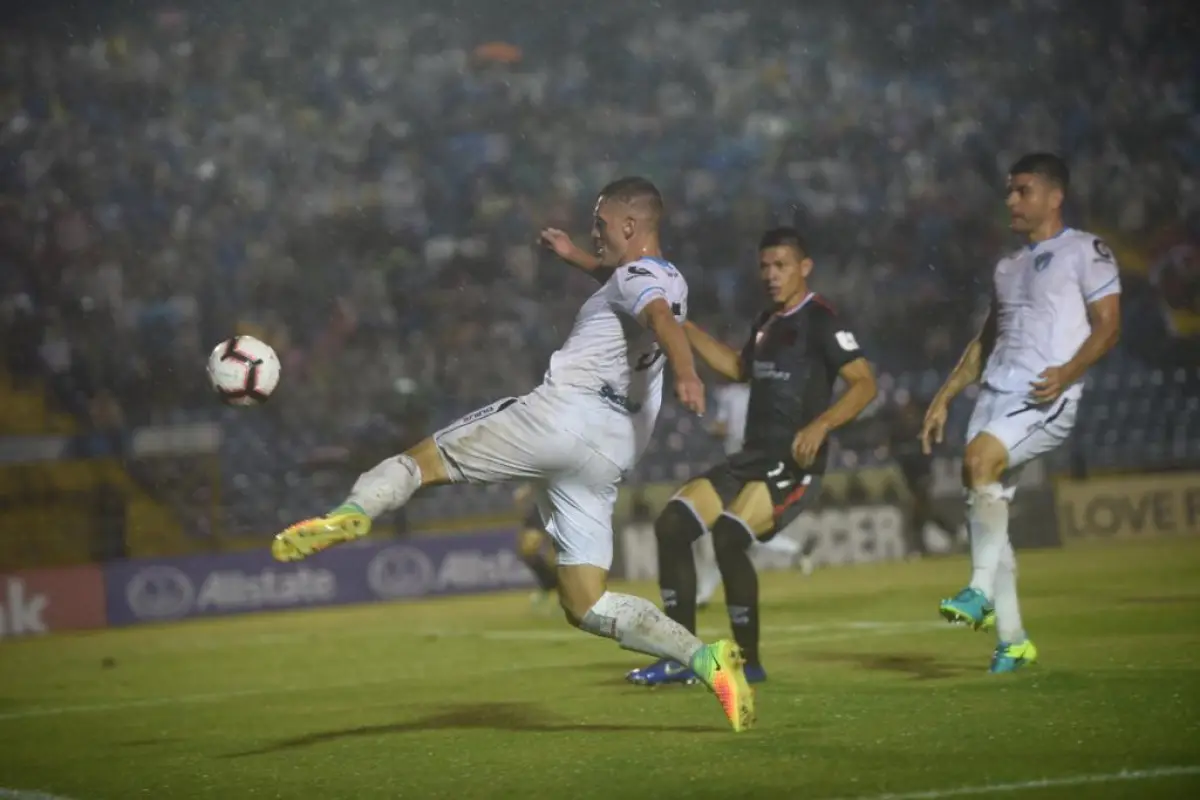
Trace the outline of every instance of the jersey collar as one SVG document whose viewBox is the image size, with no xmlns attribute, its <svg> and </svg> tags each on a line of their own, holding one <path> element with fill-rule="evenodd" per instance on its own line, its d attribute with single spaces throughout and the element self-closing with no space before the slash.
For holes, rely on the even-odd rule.
<svg viewBox="0 0 1200 800">
<path fill-rule="evenodd" d="M 1069 226 L 1063 226 L 1065 227 L 1053 236 L 1040 242 L 1026 244 L 1029 251 L 1032 251 L 1042 244 L 1053 241 L 1059 238 L 1072 230 Z"/>
<path fill-rule="evenodd" d="M 810 302 L 815 297 L 816 293 L 814 292 L 809 292 L 800 303 L 791 309 L 783 312 L 777 312 L 772 315 L 772 318 L 779 318 L 791 316 L 797 312 Z"/>
</svg>

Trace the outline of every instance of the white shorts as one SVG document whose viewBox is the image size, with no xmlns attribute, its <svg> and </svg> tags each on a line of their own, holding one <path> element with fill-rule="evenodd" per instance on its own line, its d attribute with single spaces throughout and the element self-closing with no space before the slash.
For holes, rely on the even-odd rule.
<svg viewBox="0 0 1200 800">
<path fill-rule="evenodd" d="M 968 426 L 967 439 L 968 443 L 982 433 L 987 433 L 999 440 L 1008 451 L 1008 470 L 1014 470 L 1057 447 L 1067 439 L 1075 423 L 1079 402 L 1077 397 L 1064 396 L 1050 404 L 1033 404 L 1026 395 L 1019 393 L 1002 393 L 984 386 L 980 392 Z"/>
<path fill-rule="evenodd" d="M 520 398 L 507 398 L 475 411 L 433 435 L 452 480 L 471 483 L 496 483 L 514 480 L 532 480 L 536 485 L 534 496 L 561 565 L 591 565 L 610 570 L 613 556 L 612 515 L 622 474 L 617 465 L 563 425 L 564 415 L 571 413 L 571 406 L 562 399 L 535 392 Z"/>
</svg>

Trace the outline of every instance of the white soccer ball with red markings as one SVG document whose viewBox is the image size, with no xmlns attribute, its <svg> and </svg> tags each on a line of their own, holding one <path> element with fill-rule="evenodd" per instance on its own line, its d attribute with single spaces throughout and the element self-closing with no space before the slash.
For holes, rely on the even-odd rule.
<svg viewBox="0 0 1200 800">
<path fill-rule="evenodd" d="M 207 371 L 212 386 L 224 403 L 237 406 L 253 406 L 265 402 L 276 388 L 280 379 L 281 365 L 278 356 L 271 346 L 251 336 L 236 336 L 220 343 L 212 352 L 208 360 Z"/>
</svg>

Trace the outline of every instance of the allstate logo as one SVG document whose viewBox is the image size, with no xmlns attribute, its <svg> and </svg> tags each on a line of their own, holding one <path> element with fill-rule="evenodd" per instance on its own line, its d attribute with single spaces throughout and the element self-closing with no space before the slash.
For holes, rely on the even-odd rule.
<svg viewBox="0 0 1200 800">
<path fill-rule="evenodd" d="M 436 584 L 436 569 L 430 558 L 418 549 L 409 546 L 395 545 L 380 550 L 368 564 L 367 579 L 370 589 L 376 596 L 384 599 L 400 597 L 420 596 L 427 593 Z"/>
<path fill-rule="evenodd" d="M 152 566 L 139 571 L 126 584 L 126 598 L 129 608 L 140 619 L 169 619 L 183 616 L 192 608 L 195 597 L 195 590 L 192 582 L 182 570 L 166 566 Z"/>
</svg>

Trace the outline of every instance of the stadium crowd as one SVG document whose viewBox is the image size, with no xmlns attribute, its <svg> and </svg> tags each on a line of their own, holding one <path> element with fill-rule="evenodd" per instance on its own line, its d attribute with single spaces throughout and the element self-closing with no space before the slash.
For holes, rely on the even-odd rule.
<svg viewBox="0 0 1200 800">
<path fill-rule="evenodd" d="M 689 276 L 695 317 L 735 336 L 760 301 L 752 244 L 765 224 L 796 221 L 811 237 L 819 266 L 814 284 L 853 320 L 874 358 L 891 370 L 948 366 L 969 334 L 992 261 L 1007 244 L 1000 189 L 1004 168 L 1019 151 L 1048 148 L 1066 154 L 1074 170 L 1073 220 L 1146 242 L 1165 228 L 1196 230 L 1200 144 L 1196 55 L 1186 28 L 1149 2 L 1037 0 L 889 4 L 856 0 L 763 4 L 726 12 L 710 2 L 609 2 L 548 14 L 535 3 L 446 2 L 440 12 L 413 13 L 378 0 L 304 4 L 178 3 L 69 30 L 33 17 L 2 35 L 0 110 L 0 306 L 5 356 L 12 374 L 47 376 L 66 407 L 100 426 L 157 420 L 182 407 L 211 407 L 202 368 L 207 349 L 235 330 L 257 333 L 279 349 L 286 367 L 278 414 L 288 426 L 319 426 L 331 439 L 362 430 L 380 409 L 422 407 L 439 419 L 493 397 L 528 390 L 567 331 L 588 283 L 536 249 L 537 230 L 551 224 L 586 236 L 594 190 L 618 173 L 645 173 L 660 184 L 669 203 L 668 252 Z"/>
</svg>

